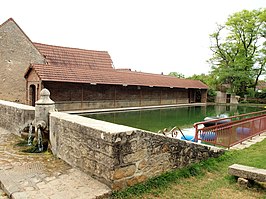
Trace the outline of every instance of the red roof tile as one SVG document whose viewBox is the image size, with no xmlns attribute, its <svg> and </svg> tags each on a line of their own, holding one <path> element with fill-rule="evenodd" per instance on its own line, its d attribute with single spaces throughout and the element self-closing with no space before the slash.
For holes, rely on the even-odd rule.
<svg viewBox="0 0 266 199">
<path fill-rule="evenodd" d="M 257 86 L 255 87 L 259 90 L 261 90 L 266 89 L 266 82 L 262 80 L 259 80 Z"/>
<path fill-rule="evenodd" d="M 35 46 L 41 53 L 46 59 L 47 63 L 53 65 L 64 65 L 66 68 L 67 66 L 84 67 L 90 69 L 113 69 L 112 65 L 112 61 L 110 55 L 105 51 L 100 51 L 88 50 L 73 48 L 56 46 L 37 43 L 33 43 Z"/>
<path fill-rule="evenodd" d="M 208 87 L 200 81 L 197 80 L 181 79 L 175 77 L 164 75 L 160 75 L 147 73 L 135 72 L 131 71 L 111 70 L 92 70 L 84 67 L 80 67 L 70 66 L 68 67 L 57 65 L 58 66 L 50 65 L 32 64 L 28 70 L 25 76 L 25 78 L 31 69 L 35 70 L 38 75 L 42 81 L 58 81 L 62 82 L 83 83 L 102 84 L 125 85 L 145 86 L 156 87 L 162 87 L 185 88 L 194 88 L 207 89 Z"/>
</svg>

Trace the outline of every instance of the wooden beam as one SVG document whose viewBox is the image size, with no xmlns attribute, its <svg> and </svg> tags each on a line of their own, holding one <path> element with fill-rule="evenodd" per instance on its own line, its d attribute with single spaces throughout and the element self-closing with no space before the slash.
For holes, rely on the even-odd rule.
<svg viewBox="0 0 266 199">
<path fill-rule="evenodd" d="M 84 95 L 83 84 L 81 84 L 81 109 L 83 109 L 83 107 Z"/>
</svg>

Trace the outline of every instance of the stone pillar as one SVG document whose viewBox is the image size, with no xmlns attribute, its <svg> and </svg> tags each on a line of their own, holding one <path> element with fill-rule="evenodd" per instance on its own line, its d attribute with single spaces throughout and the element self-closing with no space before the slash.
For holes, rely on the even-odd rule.
<svg viewBox="0 0 266 199">
<path fill-rule="evenodd" d="M 237 97 L 235 93 L 233 93 L 231 94 L 230 103 L 234 104 L 238 104 L 238 95 Z"/>
<path fill-rule="evenodd" d="M 35 104 L 35 124 L 36 126 L 41 123 L 43 123 L 41 124 L 46 126 L 41 126 L 47 130 L 49 130 L 49 112 L 51 112 L 55 111 L 55 102 L 50 99 L 50 94 L 49 90 L 44 88 L 44 89 L 41 90 L 40 94 L 40 98 Z"/>
</svg>

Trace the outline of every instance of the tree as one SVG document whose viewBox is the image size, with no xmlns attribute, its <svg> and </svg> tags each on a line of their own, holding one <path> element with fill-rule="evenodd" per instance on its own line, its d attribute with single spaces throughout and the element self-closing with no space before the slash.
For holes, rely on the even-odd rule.
<svg viewBox="0 0 266 199">
<path fill-rule="evenodd" d="M 207 93 L 207 102 L 215 102 L 215 98 L 216 94 L 215 90 L 216 90 L 214 86 L 215 85 L 214 81 L 215 81 L 212 75 L 202 73 L 202 74 L 199 75 L 195 74 L 190 77 L 188 77 L 188 79 L 199 80 L 204 83 L 209 86 Z"/>
<path fill-rule="evenodd" d="M 188 78 L 188 79 L 199 80 L 204 83 L 210 87 L 214 87 L 212 86 L 215 85 L 214 81 L 215 81 L 212 75 L 207 74 L 203 74 L 203 73 L 199 75 L 195 74 L 189 77 Z"/>
<path fill-rule="evenodd" d="M 171 72 L 167 75 L 172 76 L 179 78 L 185 78 L 184 74 L 177 72 Z"/>
<path fill-rule="evenodd" d="M 251 88 L 255 89 L 259 78 L 265 70 L 265 53 L 266 17 L 266 9 L 261 10 L 255 10 L 251 11 L 245 10 L 235 13 L 228 18 L 227 22 L 223 25 L 218 25 L 217 30 L 212 34 L 210 36 L 212 43 L 210 48 L 214 55 L 208 60 L 212 67 L 211 75 L 213 75 L 216 83 L 216 85 L 228 85 L 230 91 L 238 94 L 242 96 L 247 93 L 247 89 Z"/>
</svg>

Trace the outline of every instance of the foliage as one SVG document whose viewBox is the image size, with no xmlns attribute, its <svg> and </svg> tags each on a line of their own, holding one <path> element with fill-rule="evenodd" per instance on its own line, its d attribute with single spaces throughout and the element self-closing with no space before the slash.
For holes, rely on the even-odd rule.
<svg viewBox="0 0 266 199">
<path fill-rule="evenodd" d="M 207 97 L 207 102 L 215 102 L 215 98 L 217 94 L 216 93 L 214 89 L 210 88 L 209 90 L 208 88 Z"/>
<path fill-rule="evenodd" d="M 247 99 L 245 100 L 242 98 L 240 102 L 243 103 L 261 104 L 266 104 L 266 89 L 265 89 L 260 92 L 249 89 L 248 88 L 248 92 Z"/>
<path fill-rule="evenodd" d="M 188 78 L 188 79 L 199 80 L 201 81 L 210 87 L 212 87 L 214 84 L 215 79 L 214 79 L 212 75 L 207 74 L 203 74 L 203 73 L 199 75 L 195 74 L 193 76 L 189 77 Z"/>
<path fill-rule="evenodd" d="M 255 97 L 256 93 L 256 91 L 252 90 L 254 89 L 248 88 L 247 91 L 247 96 L 250 97 Z"/>
<path fill-rule="evenodd" d="M 214 84 L 215 86 L 215 80 L 212 75 L 207 74 L 203 74 L 203 73 L 199 75 L 195 74 L 193 76 L 189 77 L 188 78 L 188 79 L 199 80 L 207 85 L 208 85 L 209 89 L 208 88 L 207 98 L 207 102 L 215 102 L 215 97 L 216 95 L 215 88 Z"/>
<path fill-rule="evenodd" d="M 179 78 L 185 78 L 184 74 L 177 72 L 171 72 L 167 75 L 172 76 Z"/>
<path fill-rule="evenodd" d="M 266 9 L 262 10 L 253 10 L 251 11 L 245 10 L 235 13 L 228 18 L 227 22 L 223 25 L 218 25 L 217 30 L 212 34 L 210 36 L 212 43 L 210 48 L 213 53 L 212 58 L 208 60 L 212 67 L 211 75 L 215 77 L 216 86 L 224 84 L 230 85 L 228 91 L 242 96 L 247 93 L 247 88 L 252 88 L 255 90 L 259 77 L 265 72 L 266 54 L 265 44 L 266 36 Z"/>
<path fill-rule="evenodd" d="M 255 95 L 256 98 L 265 99 L 266 99 L 266 90 L 261 91 L 263 92 L 256 92 Z"/>
</svg>

